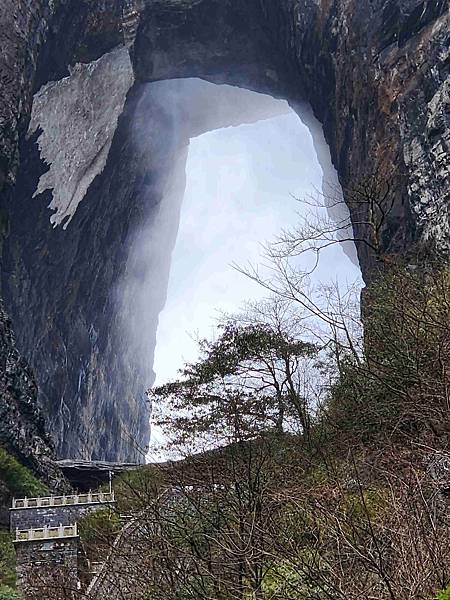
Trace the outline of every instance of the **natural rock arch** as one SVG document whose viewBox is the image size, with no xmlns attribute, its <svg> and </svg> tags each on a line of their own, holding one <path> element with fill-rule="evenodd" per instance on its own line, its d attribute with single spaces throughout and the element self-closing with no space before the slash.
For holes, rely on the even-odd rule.
<svg viewBox="0 0 450 600">
<path fill-rule="evenodd" d="M 0 9 L 2 57 L 0 64 L 3 86 L 0 101 L 0 163 L 1 207 L 8 225 L 3 232 L 2 292 L 16 330 L 19 347 L 35 368 L 41 390 L 41 400 L 62 456 L 77 454 L 99 458 L 129 458 L 139 455 L 135 445 L 145 446 L 148 434 L 147 407 L 131 365 L 124 363 L 109 334 L 115 303 L 110 291 L 126 256 L 124 245 L 128 235 L 146 216 L 148 198 L 156 207 L 164 194 L 164 181 L 187 137 L 167 124 L 167 134 L 157 142 L 148 140 L 145 152 L 134 143 L 146 82 L 182 77 L 200 77 L 216 83 L 229 83 L 311 105 L 322 126 L 344 190 L 376 171 L 392 181 L 394 207 L 382 233 L 383 253 L 411 253 L 418 243 L 430 240 L 446 253 L 449 246 L 448 192 L 449 188 L 448 55 L 449 8 L 445 0 L 336 1 L 296 0 L 125 0 L 34 2 L 7 0 Z M 53 199 L 49 190 L 32 199 L 46 168 L 38 152 L 39 123 L 33 136 L 26 138 L 33 94 L 48 82 L 61 80 L 77 62 L 91 63 L 120 47 L 128 49 L 134 81 L 111 137 L 102 168 L 92 180 L 67 229 L 50 226 L 48 206 Z M 364 243 L 357 249 L 364 274 L 369 275 L 373 262 Z M 368 236 L 363 224 L 354 222 L 356 237 Z M 157 109 L 151 118 L 165 120 Z"/>
</svg>

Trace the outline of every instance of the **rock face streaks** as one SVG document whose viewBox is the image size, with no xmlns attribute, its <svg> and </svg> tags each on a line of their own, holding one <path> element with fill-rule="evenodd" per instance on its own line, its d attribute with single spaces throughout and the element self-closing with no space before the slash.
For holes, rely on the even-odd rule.
<svg viewBox="0 0 450 600">
<path fill-rule="evenodd" d="M 348 202 L 351 190 L 376 172 L 389 183 L 392 208 L 381 230 L 380 249 L 384 255 L 401 254 L 410 257 L 426 245 L 434 245 L 447 260 L 449 255 L 449 131 L 449 52 L 450 10 L 447 0 L 142 0 L 3 0 L 0 10 L 0 164 L 1 210 L 8 222 L 8 235 L 3 239 L 2 294 L 16 330 L 19 348 L 35 368 L 40 388 L 40 400 L 61 455 L 135 460 L 148 438 L 148 408 L 142 396 L 144 373 L 128 357 L 125 365 L 113 334 L 118 305 L 112 292 L 128 266 L 128 245 L 143 221 L 155 218 L 169 181 L 192 132 L 178 126 L 169 113 L 145 93 L 144 83 L 180 77 L 200 77 L 215 83 L 229 83 L 297 102 L 308 102 L 321 123 Z M 115 132 L 108 152 L 89 139 L 100 162 L 89 167 L 80 187 L 54 180 L 60 156 L 51 155 L 52 166 L 44 164 L 37 145 L 40 130 L 26 140 L 32 95 L 50 82 L 61 85 L 76 63 L 91 63 L 116 50 L 123 58 L 128 51 L 135 81 L 128 94 L 120 118 L 120 101 L 112 113 L 109 133 Z M 368 279 L 375 262 L 367 244 L 371 232 L 350 204 L 361 266 Z M 48 205 L 58 208 L 54 218 L 60 223 L 66 213 L 72 220 L 66 229 L 51 227 Z M 86 187 L 86 194 L 76 211 L 66 211 L 68 198 Z M 72 137 L 73 152 L 64 158 L 70 173 L 79 173 Z M 153 133 L 138 142 L 138 122 L 144 122 Z M 84 66 L 79 73 L 88 73 L 92 66 Z M 54 196 L 44 186 L 56 187 Z M 159 290 L 160 303 L 164 301 L 164 290 Z"/>
<path fill-rule="evenodd" d="M 16 349 L 10 321 L 0 302 L 0 438 L 1 446 L 14 455 L 40 477 L 54 491 L 67 489 L 67 483 L 58 467 L 53 462 L 55 458 L 53 444 L 45 428 L 44 418 L 37 404 L 37 388 L 34 376 L 27 364 Z M 3 490 L 0 490 L 0 506 L 3 499 L 2 494 Z"/>
</svg>

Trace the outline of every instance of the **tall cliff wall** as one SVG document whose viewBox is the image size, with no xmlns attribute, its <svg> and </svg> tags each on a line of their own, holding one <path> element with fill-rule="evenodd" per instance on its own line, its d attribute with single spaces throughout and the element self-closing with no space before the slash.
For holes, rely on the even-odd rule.
<svg viewBox="0 0 450 600">
<path fill-rule="evenodd" d="M 67 484 L 61 471 L 55 463 L 54 445 L 46 429 L 43 415 L 37 403 L 37 388 L 34 376 L 28 365 L 15 348 L 15 342 L 11 327 L 11 323 L 0 302 L 0 447 L 5 449 L 33 472 L 54 491 L 67 489 Z M 3 489 L 0 490 L 0 508 L 3 508 L 4 499 L 2 495 Z M 0 488 L 2 487 L 2 473 L 0 473 Z"/>
<path fill-rule="evenodd" d="M 147 90 L 145 83 L 181 77 L 200 77 L 215 83 L 228 83 L 288 99 L 291 103 L 308 102 L 321 123 L 352 213 L 362 273 L 368 278 L 375 262 L 368 245 L 370 234 L 359 211 L 350 205 L 350 190 L 375 172 L 389 183 L 389 196 L 393 206 L 380 232 L 382 254 L 414 254 L 418 248 L 432 244 L 448 259 L 450 169 L 449 48 L 450 14 L 447 0 L 101 0 L 4 0 L 0 9 L 0 188 L 0 207 L 9 225 L 1 263 L 2 294 L 16 330 L 19 349 L 35 368 L 40 389 L 40 400 L 61 455 L 130 460 L 140 458 L 148 439 L 148 406 L 143 395 L 149 377 L 120 338 L 120 310 L 115 292 L 126 270 L 142 268 L 130 262 L 129 247 L 142 222 L 155 220 L 175 167 L 179 170 L 192 130 L 181 128 Z M 155 329 L 158 311 L 164 302 L 165 265 L 155 283 Z M 39 103 L 53 108 L 59 127 L 39 113 Z M 70 90 L 84 90 L 77 99 Z M 143 127 L 154 135 L 140 136 Z M 97 81 L 93 95 L 88 86 Z"/>
</svg>

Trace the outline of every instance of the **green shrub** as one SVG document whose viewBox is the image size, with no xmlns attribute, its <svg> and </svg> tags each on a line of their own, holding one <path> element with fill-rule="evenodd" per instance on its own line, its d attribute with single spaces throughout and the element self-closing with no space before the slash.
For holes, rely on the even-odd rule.
<svg viewBox="0 0 450 600">
<path fill-rule="evenodd" d="M 120 519 L 118 514 L 108 507 L 94 512 L 89 513 L 82 518 L 79 522 L 80 537 L 87 554 L 96 554 L 98 549 L 111 546 L 116 536 L 120 530 Z"/>
<path fill-rule="evenodd" d="M 265 595 L 274 600 L 283 600 L 287 598 L 291 600 L 303 600 L 310 596 L 311 589 L 303 582 L 302 577 L 292 566 L 286 563 L 281 563 L 267 570 L 262 584 L 262 588 Z"/>
<path fill-rule="evenodd" d="M 21 464 L 16 458 L 11 455 L 4 449 L 0 447 L 0 481 L 4 482 L 11 495 L 19 497 L 24 496 L 32 497 L 44 495 L 48 493 L 48 489 L 32 474 L 30 470 Z"/>
<path fill-rule="evenodd" d="M 12 541 L 12 537 L 8 531 L 4 530 L 0 530 L 0 591 L 5 587 L 14 587 L 16 578 L 15 569 L 15 553 Z M 0 600 L 4 597 L 0 595 Z"/>
<path fill-rule="evenodd" d="M 449 584 L 446 588 L 436 593 L 436 600 L 450 600 L 450 586 Z"/>
<path fill-rule="evenodd" d="M 150 498 L 154 498 L 158 496 L 163 485 L 163 474 L 159 469 L 149 465 L 147 465 L 135 470 L 125 472 L 114 479 L 114 490 L 117 503 L 117 509 L 122 513 L 128 514 L 138 512 L 147 506 Z"/>
<path fill-rule="evenodd" d="M 20 596 L 15 590 L 8 586 L 0 586 L 0 600 L 20 600 L 21 598 Z"/>
<path fill-rule="evenodd" d="M 365 444 L 381 437 L 388 437 L 392 441 L 392 433 L 397 439 L 430 434 L 450 435 L 448 420 L 448 374 L 450 370 L 450 355 L 448 343 L 450 335 L 450 275 L 448 271 L 435 272 L 433 275 L 409 271 L 400 267 L 392 267 L 374 279 L 364 296 L 364 356 L 340 349 L 339 364 L 339 376 L 332 387 L 317 436 L 347 438 L 346 445 L 361 441 Z M 336 446 L 346 447 L 334 439 L 330 442 Z"/>
</svg>

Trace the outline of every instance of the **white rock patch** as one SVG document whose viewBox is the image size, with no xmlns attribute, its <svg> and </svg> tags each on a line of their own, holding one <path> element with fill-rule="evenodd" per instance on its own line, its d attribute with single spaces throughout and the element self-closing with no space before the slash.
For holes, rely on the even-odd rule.
<svg viewBox="0 0 450 600">
<path fill-rule="evenodd" d="M 33 198 L 46 190 L 53 190 L 53 198 L 49 208 L 55 211 L 49 220 L 55 227 L 64 221 L 63 228 L 67 227 L 94 178 L 104 169 L 118 121 L 124 107 L 126 96 L 134 81 L 132 66 L 127 48 L 120 48 L 89 64 L 78 64 L 73 68 L 69 77 L 44 85 L 34 98 L 28 137 L 40 128 L 42 132 L 38 139 L 41 157 L 50 167 L 49 171 L 42 175 Z"/>
</svg>

